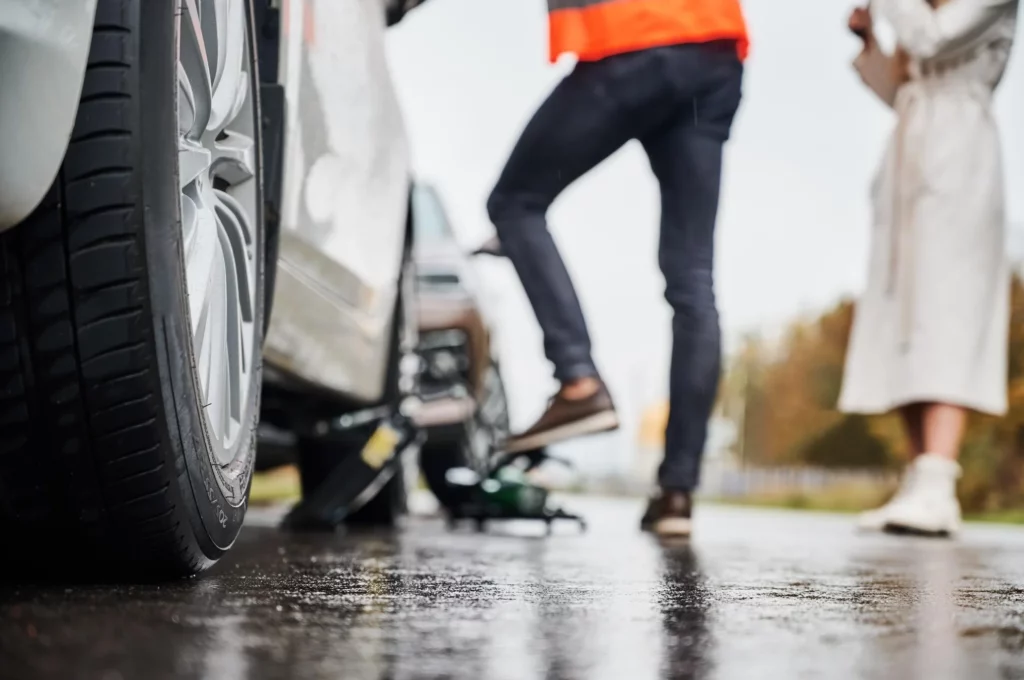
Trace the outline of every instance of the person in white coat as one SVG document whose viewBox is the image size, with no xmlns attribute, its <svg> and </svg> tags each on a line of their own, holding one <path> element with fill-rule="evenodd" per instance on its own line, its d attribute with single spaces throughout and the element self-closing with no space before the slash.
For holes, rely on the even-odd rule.
<svg viewBox="0 0 1024 680">
<path fill-rule="evenodd" d="M 968 410 L 998 415 L 1006 411 L 1007 356 L 1010 274 L 1004 243 L 1004 193 L 1000 143 L 991 100 L 1007 65 L 1015 31 L 1018 0 L 872 0 L 870 7 L 853 10 L 849 28 L 863 40 L 863 50 L 854 63 L 866 85 L 896 113 L 897 125 L 872 188 L 873 226 L 867 287 L 857 305 L 839 406 L 847 413 L 879 414 L 899 409 L 915 454 L 895 496 L 886 506 L 860 516 L 861 528 L 943 535 L 955 534 L 961 524 L 955 484 L 961 472 L 957 461 Z M 885 19 L 895 31 L 898 46 L 893 55 L 885 53 L 876 42 L 871 17 Z"/>
</svg>

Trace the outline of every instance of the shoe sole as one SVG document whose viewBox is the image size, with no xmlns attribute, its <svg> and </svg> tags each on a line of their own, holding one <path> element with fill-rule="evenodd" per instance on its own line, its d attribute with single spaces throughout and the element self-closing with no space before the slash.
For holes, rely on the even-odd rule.
<svg viewBox="0 0 1024 680">
<path fill-rule="evenodd" d="M 667 518 L 656 521 L 653 527 L 654 533 L 660 537 L 667 538 L 673 538 L 690 537 L 692 530 L 692 521 L 687 518 Z"/>
<path fill-rule="evenodd" d="M 885 533 L 896 535 L 913 536 L 931 538 L 949 538 L 955 533 L 947 529 L 930 530 L 897 523 L 888 523 L 882 528 Z"/>
<path fill-rule="evenodd" d="M 518 439 L 501 448 L 504 453 L 516 453 L 538 449 L 560 442 L 584 436 L 616 430 L 619 426 L 619 420 L 615 411 L 603 411 L 574 422 L 543 432 L 523 438 Z"/>
<path fill-rule="evenodd" d="M 864 533 L 879 533 L 884 531 L 887 523 L 883 522 L 857 522 L 855 525 L 855 530 Z"/>
</svg>

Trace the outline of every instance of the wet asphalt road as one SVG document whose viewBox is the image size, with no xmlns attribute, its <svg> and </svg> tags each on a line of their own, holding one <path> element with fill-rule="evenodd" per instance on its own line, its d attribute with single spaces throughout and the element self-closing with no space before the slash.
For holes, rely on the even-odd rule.
<svg viewBox="0 0 1024 680">
<path fill-rule="evenodd" d="M 591 530 L 583 536 L 567 525 L 545 540 L 540 526 L 506 526 L 481 537 L 467 529 L 450 534 L 439 520 L 417 518 L 400 532 L 326 537 L 286 536 L 273 529 L 274 512 L 258 511 L 230 557 L 200 580 L 161 587 L 9 588 L 0 591 L 0 679 L 104 680 L 368 678 L 820 678 L 1024 678 L 1024 530 L 974 525 L 957 543 L 854 535 L 846 517 L 707 507 L 697 517 L 699 534 L 688 544 L 664 545 L 635 531 L 639 503 L 573 498 L 569 503 L 589 516 Z"/>
</svg>

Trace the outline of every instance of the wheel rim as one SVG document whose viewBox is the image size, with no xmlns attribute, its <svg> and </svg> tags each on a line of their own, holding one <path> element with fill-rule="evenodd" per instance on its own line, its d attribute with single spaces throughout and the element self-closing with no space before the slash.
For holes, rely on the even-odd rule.
<svg viewBox="0 0 1024 680">
<path fill-rule="evenodd" d="M 202 409 L 207 423 L 215 462 L 225 466 L 233 463 L 237 441 L 245 429 L 256 349 L 259 263 L 257 257 L 258 194 L 256 156 L 255 101 L 251 83 L 248 26 L 244 0 L 181 0 L 178 18 L 178 137 L 182 227 L 187 290 L 195 364 L 200 384 Z"/>
<path fill-rule="evenodd" d="M 507 405 L 499 371 L 492 365 L 487 369 L 483 379 L 482 394 L 479 406 L 467 425 L 467 433 L 466 442 L 468 446 L 467 457 L 478 472 L 485 470 L 489 463 L 489 458 L 508 434 L 509 426 Z"/>
<path fill-rule="evenodd" d="M 401 297 L 398 307 L 402 317 L 393 321 L 400 324 L 397 335 L 399 362 L 398 373 L 399 381 L 397 386 L 399 406 L 407 397 L 418 394 L 422 360 L 417 350 L 419 343 L 419 334 L 417 314 L 416 281 L 416 270 L 412 260 L 408 259 L 403 263 L 398 293 Z"/>
</svg>

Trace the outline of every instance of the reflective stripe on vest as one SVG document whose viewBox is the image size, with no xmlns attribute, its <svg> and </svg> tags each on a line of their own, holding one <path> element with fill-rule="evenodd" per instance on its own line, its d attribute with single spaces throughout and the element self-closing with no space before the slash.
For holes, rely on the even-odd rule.
<svg viewBox="0 0 1024 680">
<path fill-rule="evenodd" d="M 591 61 L 617 54 L 666 45 L 736 39 L 740 59 L 746 58 L 748 48 L 746 23 L 738 0 L 549 0 L 550 59 L 553 63 L 563 53 L 574 53 L 582 61 Z"/>
</svg>

